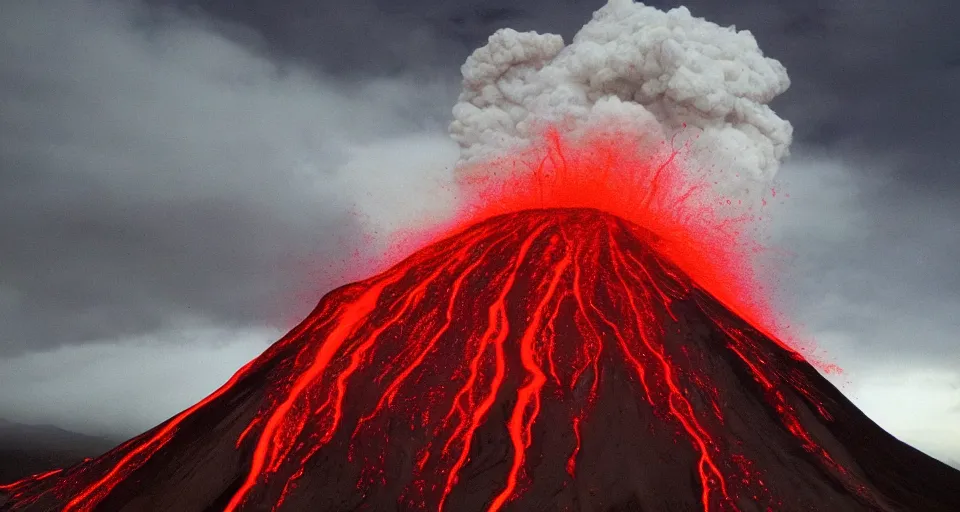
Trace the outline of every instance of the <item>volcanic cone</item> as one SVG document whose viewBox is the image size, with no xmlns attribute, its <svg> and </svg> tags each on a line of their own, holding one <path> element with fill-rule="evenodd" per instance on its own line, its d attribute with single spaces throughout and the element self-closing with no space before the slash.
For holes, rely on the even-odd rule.
<svg viewBox="0 0 960 512">
<path fill-rule="evenodd" d="M 2 510 L 131 511 L 347 511 L 351 510 L 544 511 L 764 511 L 960 510 L 960 473 L 895 439 L 863 415 L 794 350 L 736 315 L 658 252 L 656 235 L 618 217 L 592 209 L 540 209 L 495 216 L 424 248 L 383 273 L 327 293 L 309 317 L 202 402 L 96 459 L 3 487 L 9 497 Z"/>
</svg>

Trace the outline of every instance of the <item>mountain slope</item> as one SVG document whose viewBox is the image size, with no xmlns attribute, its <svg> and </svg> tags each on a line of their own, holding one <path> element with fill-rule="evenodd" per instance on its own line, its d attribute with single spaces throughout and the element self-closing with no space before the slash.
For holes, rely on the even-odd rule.
<svg viewBox="0 0 960 512">
<path fill-rule="evenodd" d="M 587 209 L 528 210 L 495 217 L 425 248 L 384 273 L 328 293 L 307 319 L 199 404 L 99 458 L 63 471 L 5 487 L 12 498 L 3 510 L 203 511 L 316 510 L 559 510 L 684 511 L 689 510 L 960 511 L 960 473 L 893 438 L 867 418 L 790 347 L 754 327 L 700 287 L 657 251 L 657 237 L 617 217 Z"/>
<path fill-rule="evenodd" d="M 69 431 L 48 425 L 27 425 L 0 419 L 0 482 L 9 482 L 29 475 L 75 464 L 86 458 L 101 455 L 113 447 L 114 443 L 107 439 Z"/>
</svg>

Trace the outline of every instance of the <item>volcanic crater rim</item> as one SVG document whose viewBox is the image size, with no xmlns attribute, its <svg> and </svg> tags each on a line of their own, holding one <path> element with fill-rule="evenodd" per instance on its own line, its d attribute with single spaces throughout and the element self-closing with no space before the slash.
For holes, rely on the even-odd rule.
<svg viewBox="0 0 960 512">
<path fill-rule="evenodd" d="M 662 239 L 660 235 L 632 221 L 613 213 L 595 207 L 545 207 L 524 209 L 495 215 L 478 221 L 466 227 L 463 231 L 468 231 L 485 225 L 508 222 L 514 219 L 528 219 L 536 217 L 542 218 L 546 222 L 555 222 L 556 225 L 546 231 L 561 227 L 567 222 L 576 222 L 582 226 L 585 224 L 589 225 L 606 226 L 606 236 L 611 236 L 614 231 L 627 231 L 639 240 L 650 244 L 654 244 Z"/>
</svg>

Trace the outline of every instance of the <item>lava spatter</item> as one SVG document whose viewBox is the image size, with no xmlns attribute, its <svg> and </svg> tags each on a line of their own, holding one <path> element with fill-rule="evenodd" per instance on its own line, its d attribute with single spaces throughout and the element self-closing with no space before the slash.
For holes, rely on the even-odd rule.
<svg viewBox="0 0 960 512">
<path fill-rule="evenodd" d="M 702 186 L 683 181 L 673 154 L 659 160 L 632 150 L 622 138 L 569 145 L 550 133 L 547 155 L 532 172 L 482 192 L 444 236 L 375 276 L 329 292 L 305 320 L 203 401 L 96 459 L 0 487 L 7 500 L 0 511 L 255 511 L 434 510 L 438 511 L 619 510 L 686 510 L 959 511 L 960 474 L 893 438 L 855 408 L 807 362 L 802 352 L 771 334 L 774 326 L 750 276 L 737 217 L 715 215 Z"/>
<path fill-rule="evenodd" d="M 206 510 L 218 503 L 224 510 L 349 510 L 365 508 L 455 510 L 531 510 L 549 503 L 598 511 L 634 501 L 643 509 L 762 510 L 783 502 L 829 510 L 896 509 L 846 450 L 815 418 L 814 396 L 825 410 L 837 407 L 832 397 L 818 396 L 816 374 L 803 370 L 804 363 L 724 309 L 651 248 L 635 225 L 593 209 L 542 209 L 497 216 L 441 241 L 375 278 L 331 292 L 312 317 L 200 404 L 103 458 L 3 488 L 13 492 L 13 509 L 44 510 L 59 502 L 68 510 Z M 181 479 L 208 471 L 227 473 L 219 487 L 174 492 Z M 157 488 L 145 497 L 131 481 Z M 219 407 L 224 412 L 211 418 L 203 411 Z M 668 478 L 672 487 L 662 487 L 658 478 Z M 759 384 L 752 396 L 747 380 Z"/>
</svg>

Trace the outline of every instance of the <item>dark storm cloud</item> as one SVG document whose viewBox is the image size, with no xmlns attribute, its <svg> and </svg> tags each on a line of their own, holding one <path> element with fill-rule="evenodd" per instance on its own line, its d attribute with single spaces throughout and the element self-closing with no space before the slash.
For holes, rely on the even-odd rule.
<svg viewBox="0 0 960 512">
<path fill-rule="evenodd" d="M 927 318 L 947 332 L 956 327 L 950 311 L 960 293 L 960 273 L 955 264 L 960 255 L 955 228 L 960 218 L 960 145 L 954 143 L 960 124 L 960 44 L 952 20 L 960 19 L 960 4 L 943 0 L 908 2 L 885 0 L 868 4 L 853 0 L 831 2 L 748 0 L 729 2 L 692 0 L 646 2 L 662 9 L 685 5 L 697 16 L 753 32 L 763 50 L 786 65 L 794 85 L 773 106 L 795 125 L 797 163 L 780 176 L 809 192 L 837 185 L 822 198 L 811 192 L 787 206 L 791 215 L 816 219 L 802 230 L 791 229 L 791 221 L 781 227 L 780 241 L 796 254 L 796 268 L 815 267 L 797 273 L 797 295 L 805 300 L 832 294 L 844 304 L 865 304 L 863 313 L 829 320 L 870 334 L 879 328 L 872 318 L 880 309 L 918 318 Z M 457 66 L 498 27 L 563 34 L 567 41 L 603 2 L 439 0 L 346 2 L 178 0 L 183 4 L 255 30 L 277 51 L 298 56 L 321 68 L 359 75 Z M 845 164 L 808 171 L 810 159 L 826 162 L 840 154 Z M 878 348 L 903 337 L 865 335 Z M 822 238 L 838 222 L 848 227 L 831 239 Z M 920 344 L 946 351 L 942 337 Z M 848 226 L 850 216 L 866 219 L 861 226 Z"/>
<path fill-rule="evenodd" d="M 0 73 L 0 349 L 4 354 L 40 350 L 71 343 L 132 335 L 168 327 L 185 318 L 239 326 L 289 321 L 307 310 L 321 287 L 340 283 L 307 282 L 325 260 L 349 254 L 361 241 L 350 194 L 360 194 L 359 179 L 345 180 L 342 167 L 351 165 L 351 150 L 429 125 L 429 116 L 409 117 L 408 106 L 430 95 L 429 88 L 399 81 L 369 82 L 348 91 L 333 80 L 261 56 L 220 36 L 200 19 L 156 15 L 133 4 L 88 1 L 7 5 L 0 45 L 4 60 Z"/>
<path fill-rule="evenodd" d="M 960 4 L 947 0 L 918 2 L 845 0 L 829 2 L 782 0 L 691 0 L 645 2 L 664 9 L 685 5 L 698 17 L 752 31 L 767 54 L 781 60 L 790 72 L 794 86 L 774 104 L 779 113 L 794 123 L 799 142 L 892 154 L 902 160 L 900 172 L 925 185 L 955 184 L 960 157 L 952 142 L 960 126 L 960 103 L 954 99 L 960 84 L 960 43 L 953 20 L 960 19 Z M 366 75 L 407 71 L 432 72 L 439 68 L 456 69 L 472 49 L 482 44 L 493 31 L 503 27 L 561 34 L 568 40 L 603 2 L 528 0 L 515 1 L 487 0 L 361 0 L 349 2 L 316 2 L 308 0 L 173 0 L 179 5 L 194 8 L 256 31 L 276 50 L 344 75 Z M 172 0 L 152 0 L 163 5 Z"/>
<path fill-rule="evenodd" d="M 130 1 L 64 0 L 5 4 L 0 35 L 0 390 L 27 390 L 0 395 L 0 415 L 73 425 L 91 432 L 122 424 L 129 431 L 146 428 L 200 398 L 277 333 L 261 325 L 291 326 L 333 282 L 315 283 L 315 265 L 363 246 L 351 199 L 373 192 L 363 212 L 388 218 L 411 203 L 430 203 L 392 168 L 406 164 L 406 172 L 434 167 L 448 156 L 443 134 L 457 93 L 459 65 L 497 28 L 508 27 L 572 36 L 603 2 L 566 0 L 146 0 L 151 10 Z M 863 371 L 862 395 L 884 398 L 869 414 L 939 425 L 943 433 L 901 427 L 911 440 L 939 439 L 927 449 L 960 458 L 955 432 L 960 419 L 956 348 L 960 302 L 960 206 L 960 146 L 954 142 L 960 129 L 960 40 L 955 35 L 960 3 L 945 0 L 899 1 L 692 0 L 684 2 L 696 16 L 754 32 L 764 53 L 785 63 L 794 85 L 773 106 L 795 126 L 798 146 L 781 176 L 791 196 L 780 208 L 774 241 L 792 255 L 781 285 L 795 316 L 841 363 Z M 885 400 L 895 390 L 905 390 L 899 403 Z M 953 370 L 915 380 L 931 368 Z M 681 2 L 647 2 L 663 9 Z"/>
<path fill-rule="evenodd" d="M 411 72 L 454 74 L 468 54 L 483 43 L 498 28 L 510 27 L 519 30 L 557 31 L 571 36 L 602 3 L 570 0 L 527 0 L 518 2 L 502 0 L 358 0 L 346 2 L 321 2 L 304 0 L 150 0 L 155 5 L 172 5 L 206 13 L 220 20 L 245 27 L 258 33 L 274 51 L 310 62 L 322 69 L 350 77 Z"/>
<path fill-rule="evenodd" d="M 887 164 L 877 160 L 830 155 L 814 148 L 797 147 L 796 158 L 782 169 L 783 189 L 791 195 L 774 208 L 775 246 L 786 251 L 781 282 L 787 304 L 813 333 L 826 338 L 822 342 L 853 365 L 874 364 L 894 356 L 902 363 L 919 363 L 960 370 L 960 360 L 957 356 L 956 333 L 960 331 L 960 269 L 956 264 L 960 251 L 960 236 L 955 235 L 960 212 L 960 201 L 948 194 L 924 194 L 896 184 L 896 178 Z"/>
<path fill-rule="evenodd" d="M 947 0 L 933 0 L 921 2 L 843 0 L 827 2 L 741 0 L 733 3 L 703 1 L 683 2 L 697 13 L 722 24 L 734 24 L 755 34 L 763 50 L 785 63 L 794 85 L 773 106 L 795 125 L 798 141 L 853 152 L 881 153 L 897 159 L 900 182 L 933 189 L 959 185 L 960 150 L 952 142 L 960 128 L 960 102 L 955 98 L 960 86 L 960 40 L 956 36 L 955 20 L 960 19 L 960 4 Z"/>
</svg>

